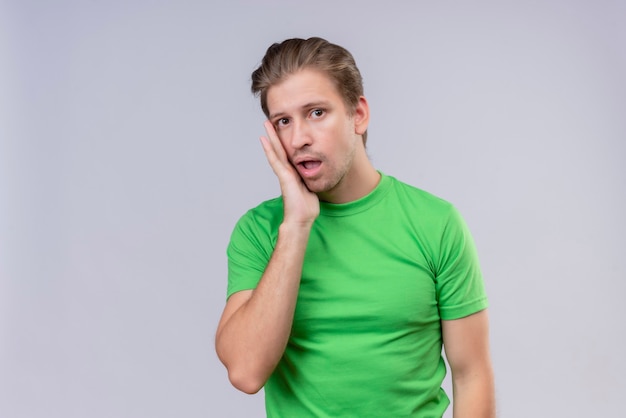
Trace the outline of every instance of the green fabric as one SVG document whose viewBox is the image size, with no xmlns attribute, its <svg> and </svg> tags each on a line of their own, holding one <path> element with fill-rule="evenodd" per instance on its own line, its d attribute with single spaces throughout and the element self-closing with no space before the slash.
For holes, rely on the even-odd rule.
<svg viewBox="0 0 626 418">
<path fill-rule="evenodd" d="M 442 356 L 441 319 L 448 320 L 464 317 L 488 307 L 474 244 L 465 224 L 452 204 L 383 174 L 376 189 L 362 199 L 345 204 L 321 203 L 321 212 L 312 229 L 306 253 L 292 332 L 284 356 L 265 386 L 267 417 L 441 417 L 450 401 L 441 387 L 446 371 Z M 234 229 L 228 249 L 229 269 L 228 297 L 236 291 L 255 288 L 272 253 L 283 214 L 282 199 L 278 198 L 266 202 L 245 214 Z"/>
</svg>

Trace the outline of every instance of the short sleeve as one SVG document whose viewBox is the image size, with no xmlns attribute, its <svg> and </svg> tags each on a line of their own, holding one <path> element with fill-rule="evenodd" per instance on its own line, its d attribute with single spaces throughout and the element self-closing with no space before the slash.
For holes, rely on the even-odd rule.
<svg viewBox="0 0 626 418">
<path fill-rule="evenodd" d="M 257 286 L 272 254 L 276 239 L 271 227 L 271 223 L 251 211 L 243 216 L 237 223 L 233 231 L 227 248 L 228 268 L 228 277 L 227 298 L 239 291 L 253 289 Z"/>
<path fill-rule="evenodd" d="M 436 269 L 436 290 L 441 320 L 447 320 L 458 319 L 470 315 L 486 308 L 488 303 L 476 248 L 472 237 L 466 224 L 457 210 L 452 207 L 442 233 L 439 258 Z"/>
</svg>

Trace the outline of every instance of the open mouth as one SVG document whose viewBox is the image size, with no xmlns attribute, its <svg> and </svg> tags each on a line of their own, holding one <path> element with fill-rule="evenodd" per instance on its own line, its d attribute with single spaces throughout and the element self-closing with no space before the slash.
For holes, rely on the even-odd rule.
<svg viewBox="0 0 626 418">
<path fill-rule="evenodd" d="M 296 166 L 298 171 L 303 178 L 310 178 L 314 177 L 319 173 L 322 162 L 319 160 L 305 160 L 300 162 Z"/>
<path fill-rule="evenodd" d="M 317 168 L 321 163 L 321 161 L 313 160 L 307 160 L 309 161 L 304 161 L 299 163 L 299 165 L 303 167 L 306 170 L 311 170 Z"/>
</svg>

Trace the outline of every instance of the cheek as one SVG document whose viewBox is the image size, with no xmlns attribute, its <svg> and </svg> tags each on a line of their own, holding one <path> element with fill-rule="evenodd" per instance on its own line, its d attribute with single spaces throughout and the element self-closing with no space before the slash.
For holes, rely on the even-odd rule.
<svg viewBox="0 0 626 418">
<path fill-rule="evenodd" d="M 285 133 L 277 133 L 277 135 L 279 139 L 279 141 L 285 151 L 289 151 L 289 144 L 290 142 L 287 134 Z"/>
</svg>

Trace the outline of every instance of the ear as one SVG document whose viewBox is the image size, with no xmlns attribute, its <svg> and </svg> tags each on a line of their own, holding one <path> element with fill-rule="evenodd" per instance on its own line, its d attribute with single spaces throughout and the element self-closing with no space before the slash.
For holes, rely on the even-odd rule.
<svg viewBox="0 0 626 418">
<path fill-rule="evenodd" d="M 369 105 L 365 97 L 364 96 L 360 96 L 356 107 L 354 113 L 353 120 L 354 118 L 355 133 L 358 135 L 363 135 L 366 131 L 368 127 L 370 114 Z"/>
</svg>

